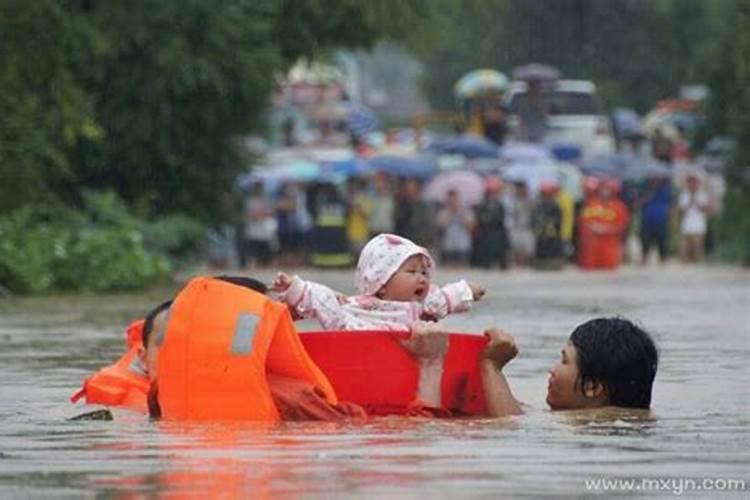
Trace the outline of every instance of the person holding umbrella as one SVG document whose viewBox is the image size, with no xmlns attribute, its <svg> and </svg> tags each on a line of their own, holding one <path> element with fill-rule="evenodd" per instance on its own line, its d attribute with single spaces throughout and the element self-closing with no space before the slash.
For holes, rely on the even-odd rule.
<svg viewBox="0 0 750 500">
<path fill-rule="evenodd" d="M 525 81 L 527 85 L 526 100 L 520 100 L 517 112 L 521 123 L 521 138 L 529 142 L 539 143 L 544 142 L 548 127 L 547 122 L 548 110 L 542 94 L 544 84 L 550 84 L 556 81 L 560 75 L 559 71 L 551 66 L 533 63 L 515 68 L 513 72 L 514 79 Z"/>
</svg>

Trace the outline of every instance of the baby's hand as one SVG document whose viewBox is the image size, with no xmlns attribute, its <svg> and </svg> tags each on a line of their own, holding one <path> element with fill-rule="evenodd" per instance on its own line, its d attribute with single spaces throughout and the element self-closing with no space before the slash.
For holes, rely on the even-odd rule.
<svg viewBox="0 0 750 500">
<path fill-rule="evenodd" d="M 516 345 L 515 340 L 512 336 L 501 330 L 494 328 L 486 329 L 484 333 L 489 339 L 490 343 L 482 350 L 482 359 L 492 362 L 495 367 L 500 370 L 509 362 L 516 357 L 519 351 Z"/>
<path fill-rule="evenodd" d="M 474 283 L 469 283 L 469 286 L 472 292 L 474 301 L 478 301 L 485 295 L 486 291 L 484 287 L 478 284 Z"/>
<path fill-rule="evenodd" d="M 434 323 L 429 323 L 420 321 L 414 323 L 411 328 L 411 337 L 402 343 L 415 357 L 420 358 L 434 359 L 442 357 L 448 351 L 448 334 Z"/>
<path fill-rule="evenodd" d="M 271 290 L 278 293 L 282 293 L 286 291 L 290 286 L 292 282 L 293 278 L 287 274 L 283 272 L 279 272 L 271 284 Z"/>
</svg>

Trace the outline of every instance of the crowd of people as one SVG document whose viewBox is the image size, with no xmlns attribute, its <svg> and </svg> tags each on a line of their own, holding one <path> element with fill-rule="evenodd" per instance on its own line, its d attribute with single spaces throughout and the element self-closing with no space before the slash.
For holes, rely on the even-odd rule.
<svg viewBox="0 0 750 500">
<path fill-rule="evenodd" d="M 652 176 L 638 183 L 624 183 L 614 178 L 588 177 L 583 179 L 582 199 L 576 200 L 564 186 L 552 181 L 541 182 L 535 193 L 525 181 L 505 181 L 495 175 L 485 176 L 484 197 L 474 207 L 464 203 L 459 190 L 448 191 L 441 203 L 428 202 L 423 195 L 424 184 L 416 179 L 401 179 L 381 173 L 350 179 L 342 186 L 326 183 L 284 183 L 274 196 L 260 184 L 252 186 L 246 197 L 243 236 L 239 251 L 241 267 L 294 266 L 309 264 L 325 267 L 346 267 L 353 264 L 367 240 L 380 233 L 392 233 L 408 238 L 429 249 L 446 265 L 505 269 L 528 266 L 557 270 L 572 262 L 584 268 L 616 268 L 624 259 L 639 260 L 646 264 L 655 250 L 662 263 L 679 247 L 679 256 L 686 261 L 701 261 L 712 247 L 710 219 L 718 210 L 718 197 L 703 175 L 688 170 L 680 177 Z M 679 245 L 673 245 L 669 237 L 679 237 Z"/>
</svg>

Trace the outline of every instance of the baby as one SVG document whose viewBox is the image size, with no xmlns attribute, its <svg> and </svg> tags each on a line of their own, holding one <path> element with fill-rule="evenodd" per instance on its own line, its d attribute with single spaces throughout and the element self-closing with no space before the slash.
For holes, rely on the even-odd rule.
<svg viewBox="0 0 750 500">
<path fill-rule="evenodd" d="M 469 311 L 473 302 L 484 296 L 484 288 L 463 280 L 439 288 L 430 282 L 435 268 L 434 261 L 427 250 L 402 237 L 390 234 L 380 234 L 370 240 L 361 252 L 355 278 L 358 295 L 346 297 L 324 285 L 279 273 L 270 288 L 277 292 L 280 300 L 287 303 L 300 318 L 317 318 L 323 328 L 330 330 L 410 330 L 418 320 L 438 320 L 452 313 Z"/>
<path fill-rule="evenodd" d="M 361 251 L 355 278 L 358 295 L 346 297 L 324 285 L 279 273 L 270 288 L 279 294 L 279 300 L 287 303 L 299 318 L 317 318 L 325 330 L 400 330 L 412 332 L 412 339 L 405 344 L 421 361 L 419 398 L 435 407 L 440 405 L 440 376 L 442 372 L 442 358 L 447 348 L 447 339 L 437 328 L 424 324 L 423 320 L 436 321 L 452 313 L 468 311 L 473 303 L 481 298 L 486 291 L 480 286 L 468 283 L 464 280 L 441 287 L 431 284 L 435 263 L 427 250 L 407 239 L 393 234 L 380 234 L 369 241 Z"/>
</svg>

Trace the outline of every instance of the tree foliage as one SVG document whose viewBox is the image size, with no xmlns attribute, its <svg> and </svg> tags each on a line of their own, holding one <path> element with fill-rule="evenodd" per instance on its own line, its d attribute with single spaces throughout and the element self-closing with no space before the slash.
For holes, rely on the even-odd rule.
<svg viewBox="0 0 750 500">
<path fill-rule="evenodd" d="M 453 106 L 452 85 L 463 73 L 478 67 L 489 67 L 508 72 L 515 66 L 530 62 L 542 62 L 557 66 L 570 78 L 596 80 L 606 99 L 646 111 L 656 100 L 675 94 L 680 83 L 705 81 L 705 54 L 719 30 L 718 13 L 723 10 L 722 2 L 704 2 L 700 0 L 557 0 L 553 2 L 542 0 L 473 0 L 463 3 L 461 11 L 447 12 L 443 21 L 444 31 L 436 50 L 421 50 L 426 62 L 425 91 L 434 106 L 441 108 Z M 455 15 L 452 23 L 446 18 Z"/>
<path fill-rule="evenodd" d="M 737 150 L 726 174 L 727 191 L 725 197 L 724 210 L 719 228 L 724 256 L 750 266 L 750 0 L 739 0 L 732 3 L 733 7 L 726 19 L 727 27 L 714 54 L 711 76 L 712 95 L 709 104 L 710 125 L 714 133 L 732 136 L 737 142 Z"/>
<path fill-rule="evenodd" d="M 354 0 L 235 0 L 144 0 L 139 2 L 83 0 L 5 0 L 0 3 L 0 176 L 0 212 L 10 210 L 26 202 L 48 202 L 53 199 L 80 206 L 82 188 L 114 188 L 135 211 L 145 216 L 184 211 L 213 224 L 227 219 L 234 210 L 232 188 L 236 174 L 247 167 L 237 156 L 235 144 L 240 136 L 262 127 L 264 110 L 277 75 L 300 57 L 310 57 L 337 46 L 367 47 L 381 37 L 399 38 L 411 33 L 410 27 L 433 8 L 427 0 L 361 2 Z"/>
</svg>

